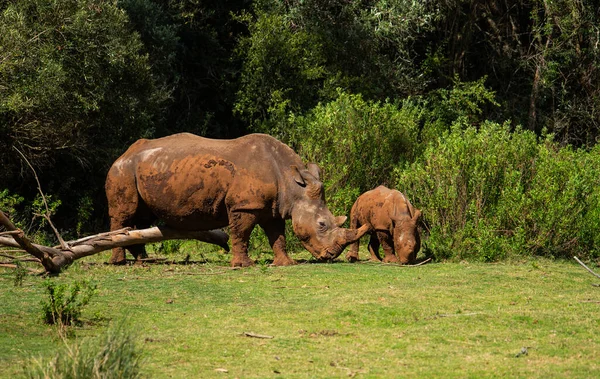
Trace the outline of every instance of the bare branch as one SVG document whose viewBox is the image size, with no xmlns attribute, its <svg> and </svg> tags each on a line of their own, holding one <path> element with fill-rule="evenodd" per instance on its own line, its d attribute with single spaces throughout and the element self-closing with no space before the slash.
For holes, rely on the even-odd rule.
<svg viewBox="0 0 600 379">
<path fill-rule="evenodd" d="M 600 278 L 600 275 L 596 273 L 583 263 L 578 257 L 574 256 L 574 259 L 588 271 L 593 275 L 599 278 Z"/>
<path fill-rule="evenodd" d="M 34 175 L 35 179 L 37 183 L 39 193 L 42 197 L 43 202 L 46 209 L 46 213 L 42 216 L 46 219 L 53 230 L 63 250 L 68 250 L 69 248 L 67 244 L 64 241 L 57 229 L 52 222 L 50 218 L 51 213 L 48 206 L 46 198 L 41 188 L 41 185 L 39 179 L 35 170 L 22 152 L 14 146 L 12 147 L 18 152 L 28 165 L 31 169 Z"/>
<path fill-rule="evenodd" d="M 0 236 L 5 235 L 18 235 L 20 232 L 18 230 L 14 230 L 12 231 L 8 231 L 0 232 Z"/>
</svg>

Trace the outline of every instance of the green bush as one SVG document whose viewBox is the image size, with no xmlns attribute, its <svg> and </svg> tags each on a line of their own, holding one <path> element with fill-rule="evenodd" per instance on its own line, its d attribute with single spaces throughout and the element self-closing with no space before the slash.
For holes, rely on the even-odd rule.
<svg viewBox="0 0 600 379">
<path fill-rule="evenodd" d="M 523 227 L 527 234 L 527 248 L 536 254 L 558 257 L 567 257 L 575 254 L 587 257 L 598 257 L 598 232 L 600 225 L 600 197 L 600 151 L 597 147 L 590 151 L 576 150 L 569 147 L 559 148 L 556 144 L 548 142 L 540 146 L 533 179 L 526 200 L 526 207 L 523 213 Z"/>
<path fill-rule="evenodd" d="M 474 126 L 481 124 L 483 120 L 484 109 L 498 106 L 495 97 L 495 92 L 485 86 L 486 76 L 476 81 L 468 82 L 461 82 L 458 77 L 455 77 L 452 85 L 449 89 L 443 88 L 433 91 L 426 95 L 409 99 L 405 102 L 412 104 L 418 109 L 420 121 L 422 125 L 420 138 L 424 143 L 436 141 L 438 137 L 451 130 L 452 125 Z M 462 120 L 458 125 L 457 120 Z"/>
<path fill-rule="evenodd" d="M 7 217 L 11 218 L 11 220 L 15 225 L 18 221 L 13 218 L 18 214 L 15 208 L 18 205 L 23 202 L 24 198 L 16 194 L 11 194 L 8 189 L 0 190 L 0 209 Z"/>
<path fill-rule="evenodd" d="M 393 167 L 412 161 L 417 154 L 420 145 L 417 141 L 418 131 L 418 119 L 415 108 L 405 107 L 389 102 L 376 102 L 366 101 L 359 95 L 353 95 L 340 91 L 337 99 L 331 103 L 319 105 L 305 116 L 290 116 L 289 142 L 304 159 L 318 163 L 322 169 L 328 204 L 334 213 L 347 214 L 358 195 L 381 184 L 389 184 Z"/>
<path fill-rule="evenodd" d="M 62 326 L 66 326 L 80 323 L 80 316 L 83 309 L 89 302 L 92 297 L 96 292 L 96 285 L 86 281 L 76 282 L 71 285 L 65 284 L 58 284 L 51 280 L 46 280 L 44 284 L 48 298 L 41 301 L 42 311 L 42 318 L 45 323 L 52 325 L 57 324 Z"/>
<path fill-rule="evenodd" d="M 158 254 L 171 255 L 177 254 L 181 251 L 184 241 L 182 240 L 166 240 L 160 242 L 156 244 L 157 248 L 156 250 Z"/>
<path fill-rule="evenodd" d="M 31 364 L 24 369 L 26 378 L 50 378 L 61 379 L 92 378 L 96 379 L 125 378 L 137 378 L 141 377 L 142 350 L 137 346 L 134 335 L 120 324 L 112 327 L 102 336 L 84 341 L 73 346 L 67 346 L 56 354 L 53 358 L 47 360 L 41 359 L 32 359 Z"/>
<path fill-rule="evenodd" d="M 597 150 L 589 152 L 558 146 L 549 139 L 539 141 L 532 132 L 519 130 L 511 132 L 509 125 L 486 122 L 477 128 L 458 123 L 454 125 L 452 131 L 443 135 L 437 142 L 429 144 L 422 158 L 405 169 L 396 168 L 396 188 L 404 191 L 423 212 L 429 236 L 426 245 L 438 258 L 473 259 L 492 261 L 524 254 L 533 254 L 551 257 L 563 257 L 573 254 L 596 256 L 598 217 L 598 202 L 600 191 L 600 161 Z"/>
</svg>

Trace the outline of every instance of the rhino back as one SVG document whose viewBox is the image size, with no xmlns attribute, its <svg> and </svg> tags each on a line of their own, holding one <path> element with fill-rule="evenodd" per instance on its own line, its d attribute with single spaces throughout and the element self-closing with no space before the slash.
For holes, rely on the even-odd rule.
<svg viewBox="0 0 600 379">
<path fill-rule="evenodd" d="M 153 140 L 146 140 L 135 143 L 113 166 L 130 167 L 134 174 L 138 193 L 154 214 L 171 226 L 189 229 L 205 229 L 226 226 L 228 222 L 227 210 L 265 210 L 275 216 L 280 212 L 279 207 L 281 203 L 279 185 L 287 167 L 293 164 L 302 164 L 301 159 L 286 145 L 267 135 L 251 135 L 231 140 L 219 140 L 209 139 L 186 133 Z"/>
<path fill-rule="evenodd" d="M 359 196 L 357 200 L 354 209 L 361 224 L 370 224 L 374 230 L 391 230 L 392 223 L 391 216 L 398 207 L 402 207 L 404 203 L 401 193 L 396 190 L 391 190 L 384 186 L 380 186 L 372 190 L 366 192 Z"/>
</svg>

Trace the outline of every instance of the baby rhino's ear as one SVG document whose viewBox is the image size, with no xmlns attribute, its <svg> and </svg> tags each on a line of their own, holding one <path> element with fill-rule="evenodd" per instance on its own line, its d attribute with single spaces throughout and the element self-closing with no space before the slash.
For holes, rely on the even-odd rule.
<svg viewBox="0 0 600 379">
<path fill-rule="evenodd" d="M 308 172 L 312 174 L 315 178 L 315 179 L 320 180 L 321 172 L 321 170 L 319 166 L 315 163 L 309 163 L 308 162 L 307 167 Z"/>
<path fill-rule="evenodd" d="M 414 212 L 412 219 L 413 220 L 416 222 L 417 221 L 419 221 L 422 216 L 422 214 L 420 210 L 419 209 L 415 209 Z"/>
<path fill-rule="evenodd" d="M 335 224 L 339 227 L 340 227 L 344 224 L 347 219 L 347 217 L 345 216 L 339 216 L 335 218 Z"/>
</svg>

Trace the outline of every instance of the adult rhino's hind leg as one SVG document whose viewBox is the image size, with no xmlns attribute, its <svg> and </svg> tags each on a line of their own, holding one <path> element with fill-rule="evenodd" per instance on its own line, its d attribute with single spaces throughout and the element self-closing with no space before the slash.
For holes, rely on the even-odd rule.
<svg viewBox="0 0 600 379">
<path fill-rule="evenodd" d="M 232 255 L 231 267 L 246 267 L 254 265 L 254 261 L 251 260 L 248 255 L 248 248 L 250 236 L 253 229 L 257 223 L 255 214 L 248 212 L 239 211 L 237 212 L 234 211 L 229 213 L 230 236 L 232 248 Z"/>
<path fill-rule="evenodd" d="M 121 229 L 127 227 L 135 227 L 135 220 L 139 205 L 139 198 L 136 185 L 135 180 L 133 175 L 124 175 L 122 171 L 113 167 L 109 172 L 106 183 L 106 192 L 108 203 L 108 209 L 110 221 L 110 231 Z M 112 254 L 109 263 L 114 264 L 126 264 L 125 248 L 121 247 L 116 247 L 112 249 Z M 129 247 L 131 253 L 137 258 L 143 256 L 145 253 L 143 244 L 141 247 Z"/>
<path fill-rule="evenodd" d="M 285 221 L 276 219 L 265 222 L 261 222 L 260 225 L 264 230 L 269 240 L 270 245 L 274 253 L 273 265 L 278 266 L 287 266 L 296 264 L 296 262 L 288 255 L 286 250 L 285 227 Z"/>
</svg>

